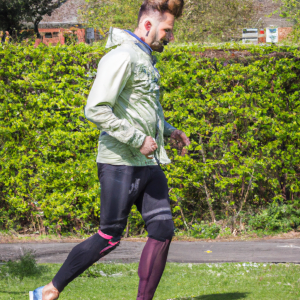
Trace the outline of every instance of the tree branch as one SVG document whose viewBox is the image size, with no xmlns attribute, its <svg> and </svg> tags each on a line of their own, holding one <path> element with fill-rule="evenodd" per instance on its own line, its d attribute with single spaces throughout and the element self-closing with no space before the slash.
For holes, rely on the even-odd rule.
<svg viewBox="0 0 300 300">
<path fill-rule="evenodd" d="M 203 181 L 206 194 L 206 198 L 210 213 L 212 221 L 213 222 L 215 223 L 216 221 L 215 215 L 213 209 L 211 202 L 211 198 L 210 193 L 208 189 L 206 181 L 204 176 L 204 178 Z M 199 133 L 200 139 L 200 143 L 201 147 L 200 151 L 202 155 L 204 165 L 205 163 L 206 165 L 206 159 L 204 147 L 202 140 L 202 137 Z"/>
</svg>

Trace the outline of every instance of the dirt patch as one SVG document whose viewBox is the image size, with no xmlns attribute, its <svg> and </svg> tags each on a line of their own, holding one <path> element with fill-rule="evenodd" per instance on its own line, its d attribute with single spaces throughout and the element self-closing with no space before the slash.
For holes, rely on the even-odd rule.
<svg viewBox="0 0 300 300">
<path fill-rule="evenodd" d="M 0 234 L 0 244 L 17 243 L 73 243 L 82 242 L 86 237 L 82 238 L 74 237 L 51 237 L 43 236 L 43 237 L 36 235 L 26 235 L 24 236 L 20 235 L 14 236 L 8 235 L 4 235 Z"/>
<path fill-rule="evenodd" d="M 19 243 L 79 243 L 89 237 L 89 235 L 83 236 L 70 236 L 66 237 L 50 236 L 30 235 L 10 234 L 0 234 L 0 244 Z M 245 234 L 237 236 L 218 237 L 215 239 L 197 239 L 192 237 L 186 236 L 175 236 L 172 241 L 184 241 L 195 242 L 199 241 L 212 242 L 225 242 L 248 241 L 259 241 L 277 239 L 300 239 L 300 232 L 290 231 L 292 232 L 277 234 L 278 235 L 266 236 L 260 237 L 255 234 Z M 122 241 L 139 242 L 146 242 L 148 238 L 144 237 L 130 237 L 128 238 L 123 238 Z"/>
<path fill-rule="evenodd" d="M 67 237 L 55 235 L 50 235 L 28 234 L 20 234 L 13 232 L 14 233 L 6 234 L 0 233 L 0 244 L 19 243 L 42 243 L 40 244 L 47 243 L 79 243 L 91 236 L 92 234 L 83 236 L 79 235 L 67 236 Z M 122 240 L 133 242 L 146 242 L 148 238 L 144 237 L 130 237 L 128 238 L 123 238 Z"/>
<path fill-rule="evenodd" d="M 208 49 L 202 52 L 190 52 L 192 55 L 197 57 L 210 59 L 227 60 L 239 60 L 249 58 L 262 59 L 266 57 L 272 57 L 280 59 L 283 58 L 294 58 L 298 60 L 292 53 L 288 52 L 273 52 L 268 54 L 262 55 L 258 53 L 251 53 L 250 51 L 246 50 L 242 50 L 240 51 L 232 49 L 224 50 L 220 50 Z"/>
<path fill-rule="evenodd" d="M 238 57 L 247 57 L 254 56 L 252 53 L 246 50 L 241 51 L 229 50 L 207 50 L 203 52 L 194 52 L 190 53 L 196 56 L 199 56 L 203 58 L 208 58 L 212 59 L 214 58 L 218 59 L 223 58 L 228 59 Z"/>
</svg>

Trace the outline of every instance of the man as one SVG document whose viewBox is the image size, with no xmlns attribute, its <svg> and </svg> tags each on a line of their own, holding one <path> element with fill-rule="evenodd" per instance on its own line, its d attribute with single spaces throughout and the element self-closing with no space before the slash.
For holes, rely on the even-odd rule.
<svg viewBox="0 0 300 300">
<path fill-rule="evenodd" d="M 100 60 L 97 76 L 90 93 L 85 110 L 86 118 L 97 126 L 101 131 L 97 158 L 99 179 L 101 186 L 101 207 L 99 232 L 74 248 L 51 283 L 34 291 L 32 300 L 56 300 L 66 286 L 70 282 L 101 258 L 119 245 L 132 205 L 136 205 L 145 222 L 149 237 L 141 256 L 138 272 L 140 279 L 137 300 L 152 300 L 164 270 L 170 245 L 174 232 L 167 182 L 167 180 L 159 165 L 170 163 L 164 148 L 164 136 L 170 136 L 184 145 L 189 145 L 190 141 L 184 133 L 174 128 L 165 121 L 159 99 L 159 82 L 160 76 L 155 66 L 155 59 L 152 55 L 153 51 L 163 52 L 164 46 L 174 39 L 172 31 L 175 19 L 182 14 L 184 0 L 145 0 L 139 12 L 138 27 L 134 33 L 125 30 L 111 29 L 107 44 L 108 48 L 118 46 Z"/>
</svg>

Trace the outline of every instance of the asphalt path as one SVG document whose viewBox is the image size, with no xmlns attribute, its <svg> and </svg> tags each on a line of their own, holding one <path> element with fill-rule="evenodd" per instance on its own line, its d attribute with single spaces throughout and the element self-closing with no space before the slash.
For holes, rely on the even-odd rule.
<svg viewBox="0 0 300 300">
<path fill-rule="evenodd" d="M 188 263 L 213 263 L 236 262 L 254 262 L 277 263 L 300 263 L 300 239 L 294 239 L 290 240 L 273 240 L 255 241 L 225 242 L 188 242 L 178 241 L 171 244 L 168 260 L 169 262 Z M 26 244 L 0 244 L 0 261 L 14 260 L 29 250 L 34 252 L 38 263 L 63 263 L 70 251 L 78 243 L 42 243 Z M 120 246 L 108 255 L 101 259 L 102 262 L 118 262 L 123 263 L 138 262 L 143 248 L 145 244 L 144 242 L 136 242 L 122 241 Z"/>
</svg>

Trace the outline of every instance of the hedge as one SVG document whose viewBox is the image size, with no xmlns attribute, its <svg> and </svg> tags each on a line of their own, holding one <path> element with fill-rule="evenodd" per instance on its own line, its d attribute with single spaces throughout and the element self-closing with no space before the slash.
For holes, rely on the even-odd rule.
<svg viewBox="0 0 300 300">
<path fill-rule="evenodd" d="M 187 155 L 183 156 L 176 151 L 172 152 L 174 164 L 167 167 L 172 199 L 179 204 L 174 210 L 182 211 L 182 220 L 176 224 L 181 226 L 186 212 L 189 220 L 199 221 L 206 217 L 212 221 L 232 217 L 234 221 L 246 212 L 254 214 L 271 203 L 281 204 L 299 198 L 300 152 L 299 148 L 300 142 L 299 119 L 300 107 L 299 91 L 300 85 L 300 62 L 298 49 L 279 48 L 275 46 L 259 46 L 247 48 L 240 46 L 240 48 L 208 50 L 204 48 L 191 51 L 177 48 L 168 50 L 161 59 L 160 68 L 164 75 L 162 85 L 165 90 L 162 103 L 170 123 L 188 133 L 192 141 Z"/>
<path fill-rule="evenodd" d="M 99 61 L 104 53 L 103 49 L 99 49 L 82 44 L 74 46 L 45 47 L 41 45 L 36 50 L 31 46 L 5 44 L 0 48 L 1 66 L 0 71 L 1 135 L 1 157 L 0 170 L 1 174 L 0 187 L 1 192 L 0 205 L 0 221 L 3 227 L 19 230 L 26 228 L 30 223 L 36 231 L 47 229 L 60 232 L 61 228 L 68 229 L 95 226 L 99 213 L 99 185 L 97 179 L 95 156 L 97 148 L 98 131 L 83 121 L 83 107 Z"/>
<path fill-rule="evenodd" d="M 161 102 L 165 111 L 165 116 L 171 124 L 184 131 L 190 136 L 192 143 L 188 149 L 181 151 L 167 142 L 168 152 L 174 163 L 163 168 L 168 178 L 176 228 L 187 228 L 204 220 L 214 221 L 231 217 L 235 220 L 245 217 L 246 213 L 253 215 L 272 203 L 276 205 L 299 198 L 300 155 L 299 107 L 300 62 L 298 49 L 270 46 L 245 46 L 229 44 L 210 49 L 198 46 L 171 47 L 159 56 L 158 67 L 163 75 L 161 83 L 162 93 Z M 46 230 L 56 232 L 78 230 L 94 230 L 99 223 L 100 197 L 96 163 L 97 144 L 99 132 L 84 120 L 83 109 L 99 60 L 107 51 L 97 45 L 62 45 L 47 47 L 41 45 L 35 49 L 30 45 L 1 44 L 0 49 L 0 177 L 0 227 L 24 232 L 33 230 L 41 232 Z M 130 217 L 131 233 L 142 230 L 143 222 L 135 209 Z"/>
</svg>

